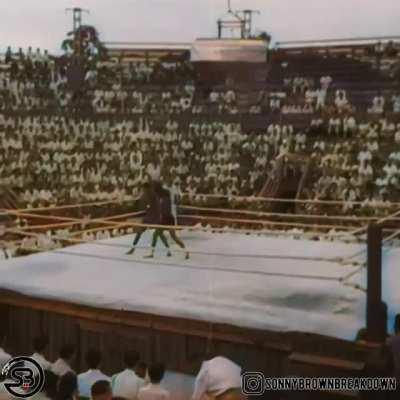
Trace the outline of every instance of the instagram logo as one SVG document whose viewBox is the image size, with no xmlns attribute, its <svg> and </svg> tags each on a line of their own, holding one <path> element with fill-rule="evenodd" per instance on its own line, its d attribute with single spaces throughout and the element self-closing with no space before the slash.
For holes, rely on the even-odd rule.
<svg viewBox="0 0 400 400">
<path fill-rule="evenodd" d="M 242 390 L 243 394 L 250 395 L 260 395 L 264 393 L 265 389 L 264 382 L 265 384 L 265 378 L 263 374 L 259 372 L 247 372 L 242 374 Z"/>
</svg>

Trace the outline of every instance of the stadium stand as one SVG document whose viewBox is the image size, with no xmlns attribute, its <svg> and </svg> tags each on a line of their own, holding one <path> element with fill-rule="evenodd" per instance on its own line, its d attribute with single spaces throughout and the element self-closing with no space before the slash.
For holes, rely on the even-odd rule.
<svg viewBox="0 0 400 400">
<path fill-rule="evenodd" d="M 345 213 L 378 213 L 387 202 L 397 198 L 400 167 L 400 88 L 393 72 L 398 49 L 392 45 L 389 50 L 378 58 L 369 47 L 359 57 L 360 50 L 338 55 L 334 52 L 276 50 L 271 53 L 268 78 L 264 85 L 224 85 L 208 88 L 196 84 L 195 68 L 187 61 L 144 63 L 114 59 L 107 62 L 88 62 L 78 89 L 71 82 L 71 67 L 66 56 L 56 58 L 41 49 L 13 52 L 9 47 L 0 63 L 0 136 L 1 184 L 12 188 L 28 207 L 112 199 L 123 199 L 137 195 L 136 188 L 150 176 L 160 177 L 179 193 L 186 193 L 192 202 L 199 201 L 202 195 L 254 196 L 267 187 L 267 197 L 292 196 L 310 199 L 348 201 L 339 211 Z M 315 167 L 313 175 L 305 179 L 306 163 L 292 164 L 292 158 L 311 159 Z M 284 180 L 293 175 L 304 177 L 302 188 L 285 188 Z M 365 202 L 365 206 L 352 206 L 355 201 Z"/>
</svg>

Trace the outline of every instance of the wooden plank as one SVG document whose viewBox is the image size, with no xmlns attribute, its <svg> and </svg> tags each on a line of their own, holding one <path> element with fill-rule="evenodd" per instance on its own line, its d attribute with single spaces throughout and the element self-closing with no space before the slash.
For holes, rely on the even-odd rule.
<svg viewBox="0 0 400 400">
<path fill-rule="evenodd" d="M 152 314 L 129 311 L 113 310 L 90 307 L 56 300 L 49 300 L 23 295 L 10 291 L 0 290 L 0 303 L 26 308 L 39 311 L 45 311 L 75 318 L 79 320 L 85 320 L 153 329 L 166 332 L 182 334 L 194 336 L 209 337 L 211 331 L 213 337 L 219 339 L 237 343 L 250 344 L 254 343 L 254 337 L 259 337 L 263 331 L 258 331 L 251 329 L 237 327 L 225 324 L 212 323 L 201 321 L 175 317 L 169 317 Z"/>
<path fill-rule="evenodd" d="M 51 358 L 54 359 L 61 343 L 66 341 L 77 343 L 77 369 L 84 369 L 84 355 L 89 347 L 98 346 L 107 356 L 107 362 L 110 367 L 122 367 L 122 352 L 128 347 L 138 350 L 147 363 L 167 356 L 169 362 L 180 372 L 193 372 L 199 362 L 213 354 L 224 354 L 237 361 L 247 368 L 255 370 L 259 369 L 272 376 L 282 374 L 287 370 L 288 363 L 298 363 L 320 365 L 321 370 L 343 367 L 348 370 L 356 366 L 356 371 L 375 349 L 364 345 L 326 336 L 299 332 L 278 332 L 258 330 L 217 323 L 127 311 L 103 309 L 53 300 L 49 300 L 26 296 L 13 292 L 0 290 L 0 302 L 3 312 L 9 316 L 10 333 L 15 334 L 13 345 L 16 350 L 29 354 L 32 337 L 40 331 L 56 337 L 50 349 Z M 349 364 L 340 364 L 338 360 L 346 360 Z M 26 330 L 27 322 L 32 329 Z M 306 359 L 298 355 L 307 354 Z M 5 311 L 4 305 L 11 309 Z"/>
<path fill-rule="evenodd" d="M 319 356 L 296 352 L 289 356 L 289 361 L 298 363 L 309 364 L 317 366 L 326 367 L 330 367 L 346 371 L 362 371 L 365 367 L 365 363 L 333 358 Z"/>
</svg>

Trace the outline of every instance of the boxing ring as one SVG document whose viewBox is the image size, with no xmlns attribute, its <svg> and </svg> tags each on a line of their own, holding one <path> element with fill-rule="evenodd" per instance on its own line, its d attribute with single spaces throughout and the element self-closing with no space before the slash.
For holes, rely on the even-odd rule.
<svg viewBox="0 0 400 400">
<path fill-rule="evenodd" d="M 7 214 L 27 219 L 32 223 L 23 227 L 7 229 L 8 233 L 23 238 L 15 240 L 15 245 L 22 245 L 25 238 L 38 239 L 51 230 L 47 238 L 56 245 L 48 251 L 31 247 L 32 254 L 0 261 L 1 284 L 0 308 L 13 333 L 33 317 L 34 331 L 49 329 L 62 317 L 62 332 L 72 332 L 85 348 L 94 334 L 98 343 L 113 332 L 121 336 L 121 343 L 126 343 L 132 335 L 150 359 L 158 358 L 157 352 L 167 344 L 180 354 L 174 362 L 174 369 L 184 372 L 193 372 L 192 360 L 213 349 L 257 367 L 282 372 L 284 359 L 299 349 L 311 351 L 315 344 L 332 356 L 360 362 L 369 350 L 351 343 L 359 330 L 365 326 L 366 282 L 366 221 L 345 218 L 338 224 L 335 216 L 322 217 L 323 223 L 296 221 L 271 213 L 238 209 L 232 210 L 209 208 L 208 215 L 204 215 L 204 207 L 182 206 L 181 210 L 191 211 L 183 216 L 193 224 L 175 226 L 191 254 L 190 260 L 185 260 L 183 252 L 173 247 L 173 256 L 168 258 L 160 245 L 153 259 L 145 259 L 151 239 L 150 231 L 145 233 L 135 255 L 125 255 L 133 240 L 132 228 L 143 225 L 135 218 L 141 215 L 140 211 L 99 218 L 77 217 L 56 215 L 57 207 L 50 210 L 6 210 Z M 375 223 L 392 222 L 385 232 L 383 255 L 383 298 L 389 306 L 389 322 L 400 307 L 400 291 L 396 290 L 400 277 L 398 266 L 400 251 L 393 243 L 399 233 L 397 226 L 400 211 L 396 210 L 383 218 L 370 218 Z M 116 236 L 98 240 L 88 238 L 88 234 L 108 230 Z M 275 359 L 271 365 L 257 359 L 260 351 Z M 61 236 L 56 230 L 71 227 L 71 234 Z M 25 347 L 21 332 L 15 343 L 16 347 Z M 232 226 L 210 225 L 213 221 Z"/>
</svg>

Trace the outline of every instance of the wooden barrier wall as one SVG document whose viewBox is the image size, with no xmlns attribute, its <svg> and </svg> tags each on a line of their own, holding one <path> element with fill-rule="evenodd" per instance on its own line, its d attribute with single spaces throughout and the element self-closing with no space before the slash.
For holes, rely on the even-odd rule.
<svg viewBox="0 0 400 400">
<path fill-rule="evenodd" d="M 202 360 L 216 354 L 227 356 L 243 367 L 245 371 L 261 371 L 267 376 L 361 376 L 367 373 L 367 366 L 370 360 L 380 355 L 381 347 L 355 343 L 319 335 L 295 332 L 285 333 L 255 330 L 208 322 L 131 312 L 100 309 L 55 301 L 44 300 L 20 295 L 6 291 L 0 291 L 0 316 L 1 328 L 8 334 L 5 347 L 12 355 L 21 355 L 32 354 L 31 340 L 39 334 L 46 334 L 50 340 L 47 356 L 51 360 L 56 360 L 59 347 L 66 343 L 74 344 L 78 352 L 74 366 L 77 371 L 85 370 L 84 355 L 88 348 L 94 347 L 101 350 L 103 357 L 102 369 L 110 375 L 123 367 L 123 354 L 126 349 L 137 349 L 145 362 L 164 361 L 170 370 L 191 374 L 196 374 Z"/>
</svg>

